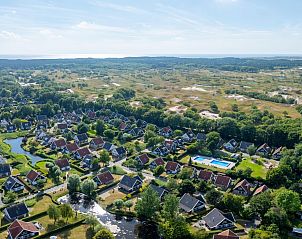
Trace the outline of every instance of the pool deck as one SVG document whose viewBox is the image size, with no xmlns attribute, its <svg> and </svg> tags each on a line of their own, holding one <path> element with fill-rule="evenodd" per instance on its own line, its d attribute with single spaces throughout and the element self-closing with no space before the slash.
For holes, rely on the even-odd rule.
<svg viewBox="0 0 302 239">
<path fill-rule="evenodd" d="M 209 166 L 216 167 L 218 168 L 227 170 L 228 169 L 233 169 L 231 168 L 235 167 L 235 163 L 230 161 L 223 160 L 215 158 L 208 157 L 199 155 L 195 156 L 190 158 L 193 160 L 191 161 L 202 164 Z M 212 163 L 213 160 L 215 160 L 219 161 L 223 163 L 227 163 L 229 165 L 225 166 L 221 165 Z M 196 158 L 200 157 L 204 159 L 203 160 L 199 160 Z"/>
</svg>

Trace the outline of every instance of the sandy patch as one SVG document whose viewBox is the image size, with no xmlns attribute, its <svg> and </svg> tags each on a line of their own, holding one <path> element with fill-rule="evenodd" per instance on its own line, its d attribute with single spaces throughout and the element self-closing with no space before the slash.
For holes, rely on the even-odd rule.
<svg viewBox="0 0 302 239">
<path fill-rule="evenodd" d="M 179 106 L 174 106 L 169 108 L 168 111 L 172 112 L 181 113 L 185 112 L 187 109 L 187 107 L 178 105 Z"/>
<path fill-rule="evenodd" d="M 132 101 L 134 102 L 130 102 L 130 105 L 133 107 L 138 107 L 142 105 L 143 104 L 139 101 Z"/>
<path fill-rule="evenodd" d="M 187 87 L 181 88 L 182 90 L 191 91 L 208 92 L 211 92 L 203 88 L 195 86 L 191 86 L 193 87 Z"/>
<path fill-rule="evenodd" d="M 116 86 L 120 86 L 120 84 L 113 82 L 112 85 Z"/>
<path fill-rule="evenodd" d="M 248 98 L 242 95 L 232 94 L 231 95 L 227 95 L 226 98 L 233 99 L 240 101 L 244 101 L 249 99 Z"/>
<path fill-rule="evenodd" d="M 182 102 L 182 100 L 178 98 L 174 98 L 172 99 L 171 100 L 171 101 L 177 103 Z"/>
<path fill-rule="evenodd" d="M 214 120 L 222 118 L 218 115 L 220 114 L 216 114 L 208 111 L 203 111 L 199 113 L 200 116 L 204 118 L 212 119 Z"/>
</svg>

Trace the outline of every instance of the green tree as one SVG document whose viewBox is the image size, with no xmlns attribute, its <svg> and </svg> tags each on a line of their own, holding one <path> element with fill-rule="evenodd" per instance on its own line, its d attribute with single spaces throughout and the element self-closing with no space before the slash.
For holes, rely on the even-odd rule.
<svg viewBox="0 0 302 239">
<path fill-rule="evenodd" d="M 107 229 L 105 228 L 103 228 L 97 232 L 93 238 L 94 239 L 113 239 L 115 238 L 113 234 Z"/>
<path fill-rule="evenodd" d="M 82 182 L 81 187 L 81 192 L 87 196 L 87 197 L 91 199 L 95 198 L 96 194 L 95 190 L 97 186 L 95 182 L 91 179 L 86 179 Z"/>
<path fill-rule="evenodd" d="M 164 166 L 162 165 L 157 166 L 154 170 L 154 175 L 157 176 L 161 175 L 165 170 Z"/>
<path fill-rule="evenodd" d="M 61 205 L 60 206 L 60 213 L 62 217 L 62 218 L 66 219 L 66 223 L 67 222 L 69 218 L 73 217 L 73 211 L 70 205 L 68 204 L 63 204 Z"/>
<path fill-rule="evenodd" d="M 123 208 L 124 204 L 124 201 L 121 199 L 116 199 L 113 203 L 115 207 L 119 210 Z"/>
<path fill-rule="evenodd" d="M 178 216 L 176 219 L 172 220 L 165 221 L 161 223 L 160 222 L 159 228 L 161 233 L 165 239 L 176 239 L 191 238 L 191 234 L 189 230 L 188 224 L 182 216 Z"/>
<path fill-rule="evenodd" d="M 244 204 L 244 198 L 243 200 L 242 196 L 238 196 L 231 193 L 225 193 L 220 203 L 222 207 L 238 215 L 240 215 L 240 212 L 242 212 Z"/>
<path fill-rule="evenodd" d="M 275 207 L 271 207 L 264 216 L 263 220 L 263 224 L 268 225 L 274 224 L 278 226 L 280 228 L 284 228 L 288 226 L 289 224 L 288 216 L 285 210 L 281 208 Z"/>
<path fill-rule="evenodd" d="M 194 185 L 192 181 L 188 179 L 184 179 L 186 180 L 182 180 L 182 181 L 179 185 L 178 189 L 181 195 L 186 194 L 184 193 L 188 193 L 193 194 L 196 190 Z"/>
<path fill-rule="evenodd" d="M 124 204 L 124 206 L 127 207 L 130 212 L 131 207 L 133 206 L 133 202 L 130 200 L 126 201 Z"/>
<path fill-rule="evenodd" d="M 301 206 L 301 203 L 300 198 L 298 193 L 292 191 L 285 188 L 279 188 L 275 193 L 275 198 L 274 200 L 276 205 L 281 208 L 285 210 L 288 213 L 294 213 L 300 210 Z"/>
<path fill-rule="evenodd" d="M 67 182 L 67 189 L 68 189 L 70 194 L 75 193 L 73 192 L 78 192 L 80 190 L 80 186 L 81 182 L 79 175 L 75 174 L 73 174 L 69 176 Z"/>
<path fill-rule="evenodd" d="M 99 135 L 103 135 L 105 128 L 105 124 L 103 120 L 97 120 L 95 130 L 96 130 L 96 134 Z"/>
<path fill-rule="evenodd" d="M 106 129 L 104 132 L 104 136 L 110 139 L 113 139 L 115 135 L 115 132 L 114 131 L 110 129 Z"/>
<path fill-rule="evenodd" d="M 162 218 L 165 220 L 174 220 L 178 217 L 179 213 L 179 199 L 173 194 L 169 194 L 165 196 L 163 205 L 161 213 Z"/>
<path fill-rule="evenodd" d="M 215 131 L 211 132 L 207 134 L 206 143 L 207 148 L 212 151 L 216 149 L 218 144 L 220 140 L 220 134 L 217 132 L 213 132 Z"/>
<path fill-rule="evenodd" d="M 253 215 L 258 216 L 259 216 L 262 218 L 263 218 L 265 214 L 269 209 L 272 206 L 273 198 L 272 194 L 268 191 L 262 193 L 252 197 L 249 203 L 249 207 Z"/>
<path fill-rule="evenodd" d="M 105 165 L 109 163 L 110 159 L 110 154 L 105 150 L 101 150 L 99 154 L 100 158 L 100 162 L 101 162 Z"/>
<path fill-rule="evenodd" d="M 99 223 L 98 219 L 93 215 L 88 215 L 85 220 L 85 223 L 89 225 L 93 232 L 95 229 L 95 228 Z"/>
<path fill-rule="evenodd" d="M 250 145 L 247 149 L 247 152 L 250 156 L 255 155 L 256 151 L 256 147 L 254 145 Z"/>
<path fill-rule="evenodd" d="M 142 193 L 141 194 L 141 198 L 137 203 L 135 209 L 139 218 L 147 220 L 152 220 L 155 216 L 160 206 L 160 201 L 157 193 L 150 187 L 149 187 Z"/>
<path fill-rule="evenodd" d="M 86 124 L 82 122 L 83 123 L 81 123 L 77 126 L 77 130 L 79 134 L 86 133 L 88 132 L 89 128 L 90 127 Z"/>
<path fill-rule="evenodd" d="M 205 198 L 208 203 L 212 205 L 217 206 L 220 202 L 222 200 L 223 194 L 219 191 L 216 190 L 216 189 L 212 189 L 210 190 L 205 194 Z"/>
<path fill-rule="evenodd" d="M 56 206 L 52 204 L 48 207 L 48 210 L 47 211 L 49 218 L 54 220 L 54 223 L 56 223 L 56 221 L 60 218 L 61 214 L 61 213 L 60 209 Z"/>
</svg>

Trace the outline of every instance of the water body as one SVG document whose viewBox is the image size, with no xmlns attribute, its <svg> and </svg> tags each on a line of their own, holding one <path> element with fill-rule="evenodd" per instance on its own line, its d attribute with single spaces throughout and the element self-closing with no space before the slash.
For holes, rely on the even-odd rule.
<svg viewBox="0 0 302 239">
<path fill-rule="evenodd" d="M 35 165 L 38 161 L 45 160 L 45 159 L 39 156 L 31 154 L 30 152 L 24 150 L 21 146 L 23 138 L 24 137 L 18 137 L 20 138 L 12 139 L 8 139 L 4 140 L 5 143 L 11 146 L 11 152 L 18 154 L 22 154 L 28 156 L 31 160 L 32 164 Z"/>
</svg>

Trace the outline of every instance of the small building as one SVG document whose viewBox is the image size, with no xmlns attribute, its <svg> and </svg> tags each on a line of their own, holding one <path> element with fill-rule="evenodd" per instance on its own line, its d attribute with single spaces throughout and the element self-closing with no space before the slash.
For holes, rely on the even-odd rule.
<svg viewBox="0 0 302 239">
<path fill-rule="evenodd" d="M 234 188 L 232 192 L 235 194 L 244 196 L 248 196 L 251 195 L 251 186 L 249 182 L 245 179 L 244 179 L 240 181 Z"/>
<path fill-rule="evenodd" d="M 64 133 L 68 132 L 68 124 L 66 123 L 58 123 L 56 126 L 58 130 L 62 133 Z"/>
<path fill-rule="evenodd" d="M 164 144 L 163 143 L 164 147 L 166 147 L 167 148 L 169 152 L 176 152 L 178 146 L 178 142 L 175 140 L 169 139 L 165 139 Z"/>
<path fill-rule="evenodd" d="M 207 182 L 213 182 L 215 178 L 215 174 L 211 171 L 204 170 L 200 170 L 198 177 L 198 179 L 203 180 Z"/>
<path fill-rule="evenodd" d="M 127 156 L 127 152 L 125 148 L 121 146 L 122 147 L 115 148 L 111 151 L 112 155 L 115 159 L 122 159 L 126 157 Z"/>
<path fill-rule="evenodd" d="M 181 169 L 181 165 L 179 163 L 172 161 L 168 161 L 165 167 L 166 173 L 171 174 L 177 174 Z"/>
<path fill-rule="evenodd" d="M 234 139 L 232 139 L 227 142 L 223 144 L 223 148 L 228 151 L 231 152 L 236 152 L 237 146 L 238 144 L 236 140 Z"/>
<path fill-rule="evenodd" d="M 19 239 L 32 238 L 38 235 L 39 235 L 39 231 L 37 227 L 33 223 L 29 222 L 25 222 L 20 220 L 15 220 L 8 228 L 8 238 L 11 239 Z"/>
<path fill-rule="evenodd" d="M 61 171 L 69 171 L 70 169 L 70 165 L 68 159 L 64 158 L 63 159 L 59 159 L 55 161 L 55 164 L 59 167 Z"/>
<path fill-rule="evenodd" d="M 77 144 L 78 145 L 82 145 L 88 143 L 88 137 L 86 133 L 82 133 L 84 134 L 77 134 L 74 138 L 74 139 Z"/>
<path fill-rule="evenodd" d="M 82 147 L 84 148 L 80 148 L 76 151 L 75 152 L 74 154 L 75 158 L 81 160 L 79 159 L 83 159 L 89 155 L 91 155 L 91 152 L 88 147 Z"/>
<path fill-rule="evenodd" d="M 66 142 L 65 139 L 61 138 L 61 139 L 56 140 L 52 142 L 50 147 L 51 147 L 52 150 L 61 150 L 66 146 Z"/>
<path fill-rule="evenodd" d="M 150 184 L 149 187 L 150 187 L 158 194 L 160 201 L 162 201 L 164 197 L 165 196 L 169 193 L 168 192 L 165 188 L 159 186 L 153 185 L 155 184 Z"/>
<path fill-rule="evenodd" d="M 79 149 L 78 145 L 75 143 L 68 143 L 68 145 L 67 143 L 63 149 L 62 148 L 63 153 L 70 154 L 72 154 Z"/>
<path fill-rule="evenodd" d="M 17 130 L 15 125 L 11 124 L 10 124 L 6 126 L 6 132 L 9 133 L 15 132 Z"/>
<path fill-rule="evenodd" d="M 231 184 L 231 178 L 228 176 L 218 174 L 215 179 L 214 182 L 215 186 L 220 188 L 224 190 L 227 190 Z"/>
<path fill-rule="evenodd" d="M 232 213 L 231 212 L 227 213 L 225 213 L 221 211 L 216 208 L 212 209 L 207 215 L 203 217 L 203 219 L 205 226 L 211 230 L 218 230 L 226 228 L 230 228 L 234 227 L 235 219 Z"/>
<path fill-rule="evenodd" d="M 147 154 L 144 154 L 137 156 L 136 159 L 140 165 L 145 165 L 149 162 L 149 158 Z"/>
<path fill-rule="evenodd" d="M 153 154 L 163 157 L 168 155 L 169 154 L 169 150 L 164 146 L 160 146 L 156 148 L 152 151 Z"/>
<path fill-rule="evenodd" d="M 98 186 L 103 185 L 107 185 L 113 182 L 114 181 L 114 177 L 112 175 L 110 171 L 106 171 L 104 172 L 99 174 L 94 177 L 93 179 L 96 183 Z"/>
<path fill-rule="evenodd" d="M 214 235 L 213 238 L 214 239 L 240 239 L 240 237 L 235 233 L 229 229 L 226 230 Z"/>
<path fill-rule="evenodd" d="M 24 190 L 24 185 L 17 177 L 9 176 L 9 178 L 5 181 L 4 186 L 5 190 L 8 191 L 18 192 Z"/>
<path fill-rule="evenodd" d="M 181 138 L 182 138 L 183 141 L 189 143 L 193 141 L 196 137 L 194 133 L 190 130 L 189 130 L 184 134 L 183 134 Z"/>
<path fill-rule="evenodd" d="M 259 195 L 260 194 L 269 190 L 269 189 L 265 184 L 257 188 L 253 194 L 253 196 Z"/>
<path fill-rule="evenodd" d="M 250 142 L 242 141 L 239 143 L 239 147 L 238 147 L 241 152 L 245 153 L 249 152 L 247 151 L 249 147 L 254 146 L 254 144 Z"/>
<path fill-rule="evenodd" d="M 172 136 L 173 134 L 173 133 L 172 129 L 168 126 L 168 127 L 161 128 L 159 131 L 159 134 L 164 137 L 168 138 Z"/>
<path fill-rule="evenodd" d="M 114 148 L 115 150 L 116 146 L 109 142 L 105 142 L 103 146 L 103 149 L 109 152 L 111 152 Z"/>
<path fill-rule="evenodd" d="M 132 129 L 128 132 L 132 137 L 136 138 L 139 137 L 142 137 L 144 134 L 144 130 L 142 128 L 136 127 Z"/>
<path fill-rule="evenodd" d="M 31 128 L 31 123 L 27 121 L 28 122 L 21 122 L 20 127 L 21 130 L 30 130 Z"/>
<path fill-rule="evenodd" d="M 20 202 L 22 203 L 15 204 L 4 209 L 3 212 L 5 216 L 5 218 L 9 221 L 13 221 L 17 219 L 24 218 L 22 217 L 27 217 L 29 213 L 29 211 L 27 207 L 24 202 Z"/>
<path fill-rule="evenodd" d="M 91 141 L 89 143 L 89 147 L 94 150 L 97 150 L 102 148 L 105 142 L 104 141 L 102 137 L 99 137 L 91 139 Z"/>
<path fill-rule="evenodd" d="M 164 166 L 165 164 L 164 160 L 160 157 L 157 158 L 151 162 L 149 166 L 152 170 L 156 168 L 156 167 L 162 165 L 160 166 Z"/>
<path fill-rule="evenodd" d="M 196 137 L 197 141 L 200 141 L 205 142 L 206 140 L 206 134 L 204 133 L 197 133 Z"/>
<path fill-rule="evenodd" d="M 136 191 L 142 186 L 143 182 L 143 181 L 139 176 L 131 177 L 127 175 L 124 175 L 122 179 L 119 184 L 119 189 L 128 193 L 130 193 Z"/>
<path fill-rule="evenodd" d="M 27 173 L 26 177 L 27 181 L 31 184 L 35 186 L 36 184 L 37 186 L 37 181 L 40 180 L 46 180 L 46 178 L 39 172 L 34 171 L 36 170 L 31 170 Z"/>
<path fill-rule="evenodd" d="M 205 207 L 205 201 L 203 200 L 198 199 L 192 196 L 188 193 L 185 193 L 181 198 L 179 202 L 179 207 L 184 211 L 188 213 L 192 213 L 200 211 L 204 209 Z"/>
<path fill-rule="evenodd" d="M 5 163 L 3 165 L 1 162 L 0 167 L 0 178 L 7 177 L 11 175 L 11 169 L 10 165 Z"/>
<path fill-rule="evenodd" d="M 268 144 L 265 143 L 263 144 L 256 150 L 256 154 L 259 154 L 257 155 L 268 157 L 270 154 L 272 150 L 268 145 Z"/>
<path fill-rule="evenodd" d="M 280 160 L 282 156 L 282 153 L 283 147 L 278 147 L 280 148 L 275 149 L 273 153 L 272 154 L 272 158 L 276 160 Z"/>
</svg>

